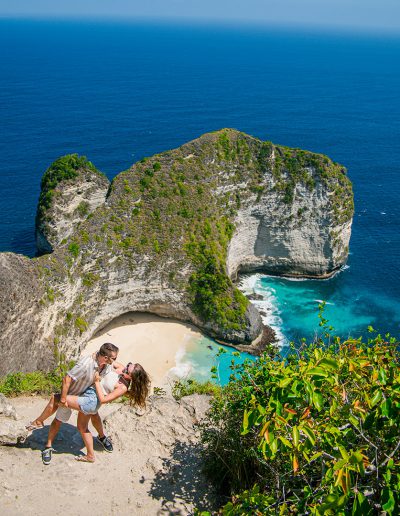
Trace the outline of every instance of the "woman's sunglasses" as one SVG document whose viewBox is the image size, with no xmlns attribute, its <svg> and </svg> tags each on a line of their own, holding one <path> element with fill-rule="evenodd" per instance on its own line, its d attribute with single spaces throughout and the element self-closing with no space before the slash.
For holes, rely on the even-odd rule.
<svg viewBox="0 0 400 516">
<path fill-rule="evenodd" d="M 123 370 L 122 372 L 125 374 L 129 374 L 129 368 L 132 364 L 132 362 L 129 362 Z"/>
</svg>

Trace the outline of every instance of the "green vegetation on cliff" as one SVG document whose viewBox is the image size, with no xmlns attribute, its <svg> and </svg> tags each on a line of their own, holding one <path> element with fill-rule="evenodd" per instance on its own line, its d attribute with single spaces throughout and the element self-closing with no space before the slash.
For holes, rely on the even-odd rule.
<svg viewBox="0 0 400 516">
<path fill-rule="evenodd" d="M 57 372 L 45 373 L 41 371 L 36 371 L 28 373 L 13 373 L 9 374 L 5 377 L 0 379 L 0 393 L 10 397 L 21 395 L 36 394 L 50 394 L 54 392 L 59 392 L 61 388 L 61 381 L 62 379 Z"/>
<path fill-rule="evenodd" d="M 249 301 L 239 290 L 235 289 L 225 270 L 227 244 L 232 236 L 234 227 L 225 217 L 215 223 L 214 239 L 209 238 L 213 232 L 210 223 L 207 219 L 200 231 L 196 234 L 192 233 L 185 249 L 195 268 L 189 279 L 189 289 L 194 311 L 205 321 L 211 320 L 225 328 L 240 329 L 245 325 L 245 313 Z"/>
<path fill-rule="evenodd" d="M 397 341 L 378 336 L 364 344 L 361 339 L 349 339 L 343 342 L 336 338 L 333 344 L 323 347 L 313 345 L 293 354 L 285 361 L 278 361 L 265 354 L 256 361 L 233 368 L 235 377 L 213 401 L 208 423 L 204 424 L 203 437 L 206 447 L 207 473 L 225 494 L 236 493 L 221 512 L 227 515 L 275 515 L 279 514 L 350 515 L 398 514 L 400 502 L 400 354 Z"/>
<path fill-rule="evenodd" d="M 78 176 L 79 170 L 87 169 L 100 174 L 100 173 L 92 163 L 84 156 L 80 156 L 77 154 L 70 154 L 61 157 L 54 161 L 46 171 L 43 176 L 41 182 L 41 192 L 38 207 L 38 217 L 40 218 L 45 215 L 46 210 L 50 208 L 55 194 L 55 189 L 61 182 L 75 179 Z M 82 205 L 80 209 L 85 209 Z"/>
</svg>

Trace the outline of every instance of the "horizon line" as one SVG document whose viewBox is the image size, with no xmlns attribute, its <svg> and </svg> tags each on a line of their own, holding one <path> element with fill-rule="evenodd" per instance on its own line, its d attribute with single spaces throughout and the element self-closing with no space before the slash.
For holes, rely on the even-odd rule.
<svg viewBox="0 0 400 516">
<path fill-rule="evenodd" d="M 263 29 L 286 30 L 315 31 L 313 32 L 326 31 L 337 33 L 374 35 L 381 36 L 400 36 L 400 27 L 391 27 L 364 25 L 313 23 L 284 23 L 277 21 L 249 19 L 242 20 L 236 19 L 229 19 L 207 18 L 205 17 L 197 18 L 186 16 L 164 17 L 142 16 L 100 15 L 96 16 L 90 15 L 55 14 L 41 15 L 31 14 L 33 15 L 4 15 L 0 13 L 0 21 L 51 21 L 107 23 L 106 24 L 116 23 L 127 25 L 140 22 L 166 25 L 211 26 L 225 28 L 254 28 Z"/>
</svg>

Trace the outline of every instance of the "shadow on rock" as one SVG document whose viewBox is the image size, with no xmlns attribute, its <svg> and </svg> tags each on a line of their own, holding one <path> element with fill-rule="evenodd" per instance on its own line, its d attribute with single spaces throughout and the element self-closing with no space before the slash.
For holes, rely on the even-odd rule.
<svg viewBox="0 0 400 516">
<path fill-rule="evenodd" d="M 162 500 L 162 509 L 158 514 L 167 514 L 174 515 L 187 514 L 187 512 L 182 512 L 182 505 L 189 504 L 201 510 L 210 510 L 215 506 L 216 500 L 213 488 L 207 481 L 202 473 L 201 444 L 190 444 L 177 441 L 174 445 L 170 457 L 162 459 L 162 466 L 159 472 L 157 472 L 152 482 L 149 493 L 155 499 Z"/>
<path fill-rule="evenodd" d="M 58 453 L 67 453 L 75 455 L 78 455 L 81 449 L 84 445 L 76 426 L 67 423 L 63 423 L 60 430 L 55 439 L 53 446 Z M 24 448 L 29 448 L 35 450 L 39 449 L 42 450 L 45 446 L 48 436 L 49 426 L 47 425 L 42 428 L 34 430 L 27 438 L 24 443 L 20 443 L 17 447 Z"/>
</svg>

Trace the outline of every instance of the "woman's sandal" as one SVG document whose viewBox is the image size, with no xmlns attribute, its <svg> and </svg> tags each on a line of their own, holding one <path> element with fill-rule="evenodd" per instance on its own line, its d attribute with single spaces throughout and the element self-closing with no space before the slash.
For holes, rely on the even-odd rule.
<svg viewBox="0 0 400 516">
<path fill-rule="evenodd" d="M 76 457 L 75 456 L 75 460 L 79 462 L 92 463 L 96 462 L 94 458 L 92 459 L 84 455 L 81 455 Z"/>
<path fill-rule="evenodd" d="M 39 424 L 34 421 L 32 422 L 30 422 L 27 426 L 26 424 L 25 429 L 28 431 L 32 431 L 38 429 L 40 429 L 44 427 L 44 424 Z"/>
</svg>

